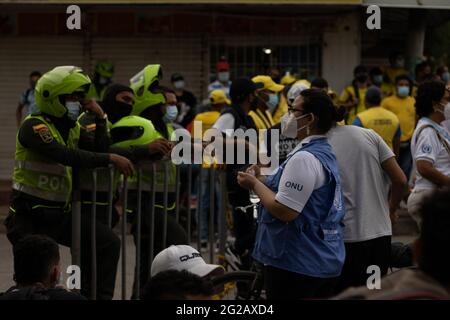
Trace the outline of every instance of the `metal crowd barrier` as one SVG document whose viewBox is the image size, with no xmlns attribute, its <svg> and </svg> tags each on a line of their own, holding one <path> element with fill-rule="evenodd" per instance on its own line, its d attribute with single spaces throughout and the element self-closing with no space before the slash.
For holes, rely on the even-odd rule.
<svg viewBox="0 0 450 320">
<path fill-rule="evenodd" d="M 208 190 L 210 197 L 208 231 L 209 255 L 203 258 L 209 257 L 209 262 L 215 262 L 216 255 L 223 256 L 225 251 L 227 235 L 226 215 L 227 205 L 225 172 L 214 168 L 200 168 L 198 173 L 197 190 L 196 225 L 197 236 L 195 244 L 191 243 L 192 238 L 191 209 L 191 199 L 193 176 L 193 165 L 184 166 L 187 171 L 186 192 L 184 196 L 188 198 L 183 202 L 183 195 L 181 191 L 181 166 L 176 166 L 175 191 L 175 220 L 180 223 L 180 210 L 183 204 L 186 204 L 186 224 L 185 229 L 187 236 L 188 244 L 193 245 L 203 255 L 200 238 L 201 234 L 202 221 L 201 216 L 203 208 L 202 190 Z M 138 298 L 141 290 L 145 284 L 139 282 L 141 272 L 142 218 L 144 214 L 149 216 L 149 262 L 149 279 L 150 277 L 151 264 L 155 255 L 155 228 L 162 228 L 162 248 L 169 246 L 167 242 L 169 182 L 169 160 L 161 162 L 148 162 L 135 165 L 137 178 L 136 188 L 137 192 L 136 207 L 136 243 L 135 266 L 135 277 L 138 281 L 134 287 L 134 296 Z M 96 168 L 91 171 L 91 196 L 90 203 L 91 207 L 89 220 L 91 241 L 90 246 L 92 260 L 91 273 L 91 299 L 96 299 L 97 291 L 97 251 L 96 234 L 97 214 L 97 195 L 98 177 L 108 177 L 107 218 L 106 223 L 108 227 L 112 228 L 112 218 L 113 206 L 119 206 L 121 214 L 120 232 L 121 238 L 121 300 L 127 300 L 127 237 L 128 231 L 127 218 L 129 184 L 127 179 L 122 179 L 119 201 L 114 204 L 114 195 L 117 191 L 114 177 L 116 173 L 112 166 L 108 168 Z M 81 208 L 82 204 L 80 184 L 79 179 L 74 179 L 73 185 L 72 208 L 72 244 L 71 248 L 72 264 L 80 266 L 81 250 L 87 250 L 81 247 Z M 157 166 L 162 164 L 164 173 L 163 184 L 163 221 L 162 226 L 155 226 L 155 209 Z M 149 172 L 151 179 L 149 212 L 142 212 L 143 171 Z M 216 183 L 219 183 L 220 199 L 218 214 L 215 214 L 215 205 Z M 203 175 L 209 173 L 209 185 L 201 185 Z M 74 178 L 79 173 L 74 168 Z M 218 234 L 216 239 L 215 229 L 216 223 Z M 218 241 L 218 249 L 216 253 L 216 240 Z M 218 172 L 220 181 L 215 178 Z"/>
</svg>

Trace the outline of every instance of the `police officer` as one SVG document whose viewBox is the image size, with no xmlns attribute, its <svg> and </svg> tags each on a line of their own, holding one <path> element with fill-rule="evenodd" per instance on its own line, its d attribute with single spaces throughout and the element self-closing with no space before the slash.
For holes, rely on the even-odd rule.
<svg viewBox="0 0 450 320">
<path fill-rule="evenodd" d="M 110 130 L 117 122 L 131 114 L 134 102 L 134 92 L 130 87 L 120 84 L 113 84 L 105 91 L 105 95 L 100 103 L 104 111 L 107 115 L 107 120 L 99 119 L 93 112 L 87 111 L 82 114 L 78 120 L 80 126 L 81 136 L 85 142 L 82 147 L 87 149 L 91 147 L 95 147 L 92 151 L 117 153 L 127 158 L 133 162 L 137 162 L 143 160 L 155 160 L 160 159 L 165 155 L 170 152 L 170 147 L 169 142 L 165 139 L 155 139 L 146 143 L 122 144 L 118 146 L 111 147 L 111 138 L 110 133 L 114 133 L 120 141 L 135 131 L 129 131 L 124 133 L 119 130 Z M 97 221 L 106 225 L 110 222 L 112 228 L 116 225 L 119 219 L 119 215 L 115 206 L 112 206 L 111 221 L 109 221 L 108 213 L 109 203 L 109 192 L 111 177 L 109 169 L 98 169 L 96 186 L 97 191 L 96 196 L 96 213 Z M 92 191 L 93 185 L 91 171 L 82 169 L 80 183 L 82 207 L 82 211 L 90 215 L 90 208 L 92 204 Z M 120 182 L 117 170 L 113 174 L 112 178 L 113 188 L 113 204 L 117 203 L 119 196 L 118 188 Z M 134 141 L 143 141 L 135 138 Z M 139 136 L 143 132 L 138 132 Z"/>
<path fill-rule="evenodd" d="M 174 129 L 172 123 L 177 117 L 178 110 L 176 105 L 177 101 L 175 93 L 169 89 L 159 86 L 159 82 L 162 78 L 162 70 L 160 65 L 148 65 L 132 78 L 130 86 L 136 94 L 132 114 L 145 118 L 151 121 L 154 127 L 151 141 L 158 139 L 170 140 Z M 156 186 L 154 202 L 155 214 L 154 256 L 163 249 L 163 223 L 165 209 L 167 212 L 167 233 L 166 246 L 181 244 L 187 244 L 186 232 L 176 221 L 174 215 L 176 207 L 176 197 L 175 190 L 176 170 L 175 166 L 171 161 L 167 161 L 164 165 L 161 161 L 156 164 L 155 181 Z M 142 215 L 140 283 L 141 287 L 148 281 L 149 269 L 149 238 L 151 203 L 151 171 L 143 169 Z M 129 185 L 130 190 L 129 201 L 131 210 L 135 212 L 136 208 L 131 206 L 136 203 L 136 180 L 130 180 Z M 164 187 L 165 165 L 167 165 L 168 185 L 167 207 L 164 202 Z M 113 143 L 118 143 L 128 138 L 124 135 L 122 136 L 111 133 Z M 134 218 L 132 228 L 135 244 L 137 241 L 137 233 L 136 222 Z M 119 123 L 111 130 L 119 130 Z M 137 280 L 135 277 L 135 285 Z"/>
<path fill-rule="evenodd" d="M 61 244 L 70 247 L 72 230 L 70 205 L 72 184 L 72 167 L 85 168 L 104 167 L 112 164 L 127 177 L 133 173 L 133 166 L 129 160 L 116 154 L 100 154 L 77 149 L 79 138 L 79 127 L 76 121 L 81 111 L 81 101 L 85 109 L 89 110 L 101 118 L 105 116 L 101 108 L 93 101 L 85 102 L 84 97 L 91 83 L 89 77 L 83 74 L 81 69 L 73 66 L 64 66 L 55 68 L 45 74 L 36 84 L 36 100 L 40 113 L 28 116 L 22 124 L 17 136 L 13 182 L 13 191 L 11 196 L 9 214 L 5 222 L 8 238 L 13 245 L 27 234 L 46 234 Z M 98 282 L 97 299 L 112 299 L 113 295 L 120 248 L 120 241 L 109 228 L 96 224 Z M 90 238 L 90 221 L 82 218 L 81 237 L 81 293 L 90 298 L 89 270 L 91 265 Z"/>
<path fill-rule="evenodd" d="M 114 66 L 112 62 L 106 61 L 98 61 L 95 66 L 92 84 L 87 94 L 88 98 L 93 99 L 99 102 L 103 97 L 106 90 L 111 83 L 112 82 L 112 78 L 114 74 Z"/>
</svg>

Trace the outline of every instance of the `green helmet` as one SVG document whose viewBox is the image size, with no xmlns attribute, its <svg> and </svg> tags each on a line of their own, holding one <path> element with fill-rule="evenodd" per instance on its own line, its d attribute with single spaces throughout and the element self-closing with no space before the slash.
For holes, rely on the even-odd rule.
<svg viewBox="0 0 450 320">
<path fill-rule="evenodd" d="M 112 126 L 110 131 L 112 143 L 111 147 L 119 147 L 124 148 L 136 145 L 144 145 L 150 143 L 158 137 L 157 132 L 154 127 L 151 121 L 147 119 L 137 116 L 126 116 L 121 119 L 114 124 Z"/>
<path fill-rule="evenodd" d="M 130 86 L 133 90 L 135 95 L 135 102 L 133 108 L 132 115 L 140 115 L 143 111 L 152 106 L 166 102 L 164 94 L 165 93 L 153 91 L 162 79 L 162 72 L 161 65 L 157 64 L 155 65 L 148 65 L 134 76 L 130 80 Z"/>
<path fill-rule="evenodd" d="M 40 111 L 46 114 L 61 118 L 67 111 L 66 107 L 60 101 L 59 96 L 64 95 L 71 94 L 75 92 L 82 92 L 86 93 L 89 88 L 91 81 L 88 76 L 84 74 L 80 68 L 73 66 L 59 66 L 44 74 L 38 81 L 35 88 L 35 97 L 36 103 Z"/>
<path fill-rule="evenodd" d="M 114 73 L 114 64 L 108 61 L 98 61 L 95 67 L 94 72 L 105 78 L 112 78 Z"/>
</svg>

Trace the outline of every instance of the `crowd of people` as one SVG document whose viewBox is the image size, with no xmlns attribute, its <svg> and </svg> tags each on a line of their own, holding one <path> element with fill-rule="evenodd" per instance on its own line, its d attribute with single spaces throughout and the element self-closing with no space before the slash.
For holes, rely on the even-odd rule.
<svg viewBox="0 0 450 320">
<path fill-rule="evenodd" d="M 96 201 L 97 291 L 93 297 L 91 283 L 91 200 L 93 184 L 91 169 L 114 166 L 113 204 L 121 202 L 120 178 L 128 179 L 128 207 L 123 218 L 130 223 L 135 246 L 140 248 L 140 274 L 134 278 L 134 287 L 140 284 L 141 292 L 134 291 L 132 299 L 209 299 L 216 296 L 210 279 L 226 271 L 221 266 L 206 264 L 198 251 L 189 246 L 187 230 L 175 217 L 176 207 L 189 211 L 194 199 L 176 196 L 176 166 L 168 160 L 175 142 L 172 133 L 179 128 L 186 128 L 197 139 L 208 129 L 216 130 L 224 145 L 243 146 L 247 154 L 255 149 L 278 155 L 280 166 L 269 175 L 260 174 L 264 165 L 234 161 L 223 166 L 205 159 L 202 164 L 191 165 L 193 194 L 200 188 L 201 211 L 197 222 L 202 251 L 208 246 L 210 205 L 214 203 L 216 215 L 220 212 L 218 203 L 225 201 L 231 210 L 233 243 L 227 250 L 238 256 L 241 270 L 250 270 L 256 264 L 263 266 L 265 291 L 268 299 L 343 298 L 371 298 L 416 294 L 421 290 L 436 298 L 449 298 L 448 257 L 444 250 L 450 242 L 447 232 L 450 178 L 450 93 L 448 68 L 440 65 L 434 72 L 427 61 L 417 64 L 413 78 L 405 71 L 403 55 L 391 56 L 389 68 L 355 66 L 353 81 L 338 96 L 325 78 L 298 79 L 288 71 L 283 77 L 277 67 L 249 78 L 232 75 L 229 63 L 223 58 L 216 65 L 217 79 L 208 86 L 208 103 L 199 103 L 181 73 L 170 75 L 170 86 L 162 86 L 162 65 L 147 65 L 126 84 L 113 83 L 114 65 L 106 61 L 97 63 L 91 80 L 80 68 L 73 66 L 56 67 L 42 75 L 37 71 L 30 73 L 30 88 L 23 93 L 17 111 L 18 127 L 10 211 L 5 223 L 9 240 L 13 246 L 15 286 L 2 295 L 1 299 L 113 299 L 121 239 L 112 231 L 122 215 L 114 205 L 111 220 L 108 211 L 110 181 L 106 175 L 98 174 Z M 58 288 L 59 256 L 57 243 L 71 247 L 71 195 L 74 187 L 81 189 L 81 295 L 77 296 Z M 419 240 L 407 247 L 414 255 L 409 268 L 388 276 L 392 261 L 392 229 L 399 207 L 406 208 L 420 230 Z M 367 267 L 378 266 L 386 284 L 379 295 L 354 287 L 365 286 L 368 277 Z M 227 193 L 224 200 L 217 186 L 213 203 L 209 186 L 210 175 L 225 170 Z M 263 131 L 257 146 L 232 137 L 236 129 Z M 142 169 L 141 195 L 138 190 L 135 166 L 142 161 L 155 161 L 156 175 Z M 150 214 L 154 213 L 154 261 L 150 261 Z M 257 219 L 250 204 L 250 192 L 260 198 Z M 271 150 L 272 129 L 280 132 L 275 150 Z M 215 168 L 198 179 L 200 167 Z M 194 121 L 202 122 L 202 132 L 196 132 Z M 137 208 L 137 198 L 141 199 L 141 208 Z M 187 165 L 181 165 L 183 177 Z M 142 221 L 136 220 L 140 209 Z M 28 114 L 22 121 L 25 106 Z M 161 227 L 166 221 L 168 230 Z"/>
</svg>

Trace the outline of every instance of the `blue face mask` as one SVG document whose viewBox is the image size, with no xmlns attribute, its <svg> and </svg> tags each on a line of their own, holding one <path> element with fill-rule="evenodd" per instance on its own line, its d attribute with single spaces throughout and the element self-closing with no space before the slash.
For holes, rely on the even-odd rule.
<svg viewBox="0 0 450 320">
<path fill-rule="evenodd" d="M 177 106 L 173 105 L 170 105 L 166 107 L 166 112 L 163 119 L 167 123 L 175 121 L 178 115 L 178 110 Z"/>
<path fill-rule="evenodd" d="M 409 94 L 410 88 L 407 86 L 400 86 L 396 88 L 398 89 L 397 90 L 398 96 L 403 97 L 407 97 Z"/>
<path fill-rule="evenodd" d="M 444 72 L 441 77 L 444 82 L 448 82 L 450 78 L 450 73 L 448 72 Z"/>
<path fill-rule="evenodd" d="M 81 112 L 81 106 L 80 102 L 76 101 L 67 101 L 65 104 L 65 106 L 67 110 L 67 116 L 70 120 L 77 121 L 78 118 Z"/>
<path fill-rule="evenodd" d="M 279 103 L 279 98 L 277 94 L 271 94 L 269 95 L 269 99 L 266 103 L 266 104 L 268 108 L 271 113 L 275 110 Z"/>
</svg>

